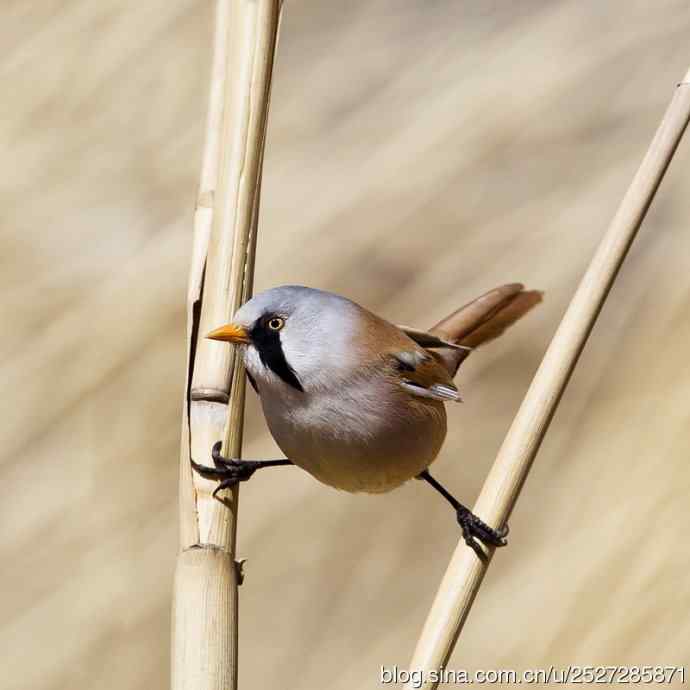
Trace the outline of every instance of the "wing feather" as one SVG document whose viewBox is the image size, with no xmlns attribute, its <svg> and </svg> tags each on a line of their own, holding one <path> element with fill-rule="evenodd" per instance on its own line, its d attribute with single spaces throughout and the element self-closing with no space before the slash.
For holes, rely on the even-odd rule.
<svg viewBox="0 0 690 690">
<path fill-rule="evenodd" d="M 437 335 L 426 331 L 402 325 L 396 326 L 401 330 L 416 343 L 425 348 L 447 348 L 457 350 L 472 350 L 469 346 L 457 344 L 441 338 Z"/>
<path fill-rule="evenodd" d="M 416 350 L 401 350 L 391 353 L 395 366 L 395 373 L 400 386 L 406 391 L 417 397 L 427 398 L 443 402 L 460 402 L 462 399 L 446 368 L 438 357 L 434 353 L 414 349 Z"/>
</svg>

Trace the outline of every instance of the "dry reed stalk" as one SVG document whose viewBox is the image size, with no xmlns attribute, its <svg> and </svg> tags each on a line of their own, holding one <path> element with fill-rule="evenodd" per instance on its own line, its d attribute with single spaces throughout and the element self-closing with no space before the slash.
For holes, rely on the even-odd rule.
<svg viewBox="0 0 690 690">
<path fill-rule="evenodd" d="M 503 525 L 508 519 L 575 365 L 615 278 L 642 222 L 690 118 L 690 70 L 675 91 L 675 93 L 647 153 L 596 252 L 562 320 L 500 449 L 473 511 L 491 525 Z M 446 666 L 487 569 L 493 550 L 488 551 L 486 561 L 480 561 L 472 550 L 460 541 L 442 581 L 416 647 L 410 667 L 417 672 L 414 687 L 411 681 L 406 687 L 431 689 L 439 686 L 432 673 Z M 417 682 L 420 674 L 424 679 L 421 687 Z"/>
<path fill-rule="evenodd" d="M 263 153 L 273 64 L 282 0 L 218 0 L 207 127 L 199 193 L 194 220 L 194 236 L 188 295 L 188 375 L 183 414 L 180 462 L 180 544 L 173 597 L 172 690 L 225 690 L 237 688 L 237 589 L 241 576 L 235 554 L 238 488 L 224 493 L 224 506 L 210 496 L 215 484 L 191 472 L 190 458 L 209 465 L 211 447 L 219 438 L 224 440 L 222 451 L 225 456 L 239 457 L 241 452 L 245 381 L 241 362 L 226 345 L 204 339 L 204 333 L 228 321 L 240 304 L 251 296 Z"/>
</svg>

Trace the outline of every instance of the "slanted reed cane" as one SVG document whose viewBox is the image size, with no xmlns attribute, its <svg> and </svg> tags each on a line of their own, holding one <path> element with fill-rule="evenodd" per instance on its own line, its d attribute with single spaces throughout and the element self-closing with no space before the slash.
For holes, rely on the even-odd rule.
<svg viewBox="0 0 690 690">
<path fill-rule="evenodd" d="M 630 186 L 598 248 L 563 318 L 507 434 L 473 511 L 492 526 L 501 526 L 508 520 L 564 390 L 610 289 L 651 203 L 690 118 L 690 70 L 678 85 L 668 109 Z M 483 579 L 494 551 L 487 550 L 487 559 L 482 561 L 461 541 L 455 550 L 425 623 L 409 668 L 416 671 L 414 687 L 429 690 L 438 686 L 434 673 L 446 666 Z M 422 685 L 417 684 L 420 675 L 424 679 Z"/>
</svg>

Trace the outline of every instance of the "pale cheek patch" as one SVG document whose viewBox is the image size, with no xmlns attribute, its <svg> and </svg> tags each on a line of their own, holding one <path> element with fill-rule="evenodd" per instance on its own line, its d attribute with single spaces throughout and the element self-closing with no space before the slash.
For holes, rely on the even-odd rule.
<svg viewBox="0 0 690 690">
<path fill-rule="evenodd" d="M 262 363 L 258 351 L 252 346 L 242 347 L 242 356 L 246 368 L 255 380 L 270 383 L 276 379 L 275 375 Z"/>
</svg>

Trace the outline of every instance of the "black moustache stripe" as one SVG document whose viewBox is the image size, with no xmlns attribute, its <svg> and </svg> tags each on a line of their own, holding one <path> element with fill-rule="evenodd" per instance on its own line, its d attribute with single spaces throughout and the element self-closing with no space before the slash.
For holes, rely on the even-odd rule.
<svg viewBox="0 0 690 690">
<path fill-rule="evenodd" d="M 286 383 L 296 389 L 302 392 L 304 390 L 295 372 L 286 360 L 280 339 L 280 335 L 278 331 L 272 330 L 259 322 L 252 330 L 250 334 L 252 343 L 256 348 L 258 352 L 262 363 Z"/>
<path fill-rule="evenodd" d="M 254 390 L 257 394 L 259 393 L 258 388 L 256 382 L 254 378 L 249 372 L 249 371 L 245 369 L 245 373 L 248 380 Z"/>
</svg>

